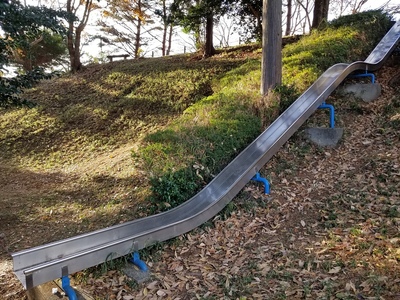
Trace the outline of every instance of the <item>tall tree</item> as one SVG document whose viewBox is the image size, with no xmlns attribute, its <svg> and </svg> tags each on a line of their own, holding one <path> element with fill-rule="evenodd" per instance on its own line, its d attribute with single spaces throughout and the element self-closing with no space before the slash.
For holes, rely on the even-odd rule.
<svg viewBox="0 0 400 300">
<path fill-rule="evenodd" d="M 161 46 L 162 56 L 169 55 L 171 50 L 171 48 L 173 29 L 176 24 L 176 22 L 173 15 L 167 2 L 167 0 L 161 0 L 160 2 L 161 8 L 155 11 L 156 15 L 160 17 L 161 18 L 162 28 L 163 34 L 162 35 Z"/>
<path fill-rule="evenodd" d="M 151 4 L 148 0 L 110 0 L 107 8 L 103 12 L 103 16 L 107 18 L 98 22 L 101 27 L 101 30 L 111 38 L 105 38 L 104 41 L 109 44 L 128 53 L 135 58 L 139 58 L 142 50 L 142 46 L 146 45 L 146 41 L 143 35 L 160 28 L 153 26 L 154 22 L 151 18 L 150 12 Z M 112 22 L 107 22 L 108 18 Z M 145 27 L 149 25 L 151 27 Z"/>
<path fill-rule="evenodd" d="M 32 41 L 39 41 L 45 29 L 57 34 L 65 34 L 65 29 L 62 23 L 62 19 L 67 19 L 70 17 L 65 11 L 58 11 L 44 7 L 24 6 L 19 1 L 12 1 L 0 0 L 0 27 L 1 31 L 0 40 L 0 106 L 30 104 L 18 96 L 24 89 L 30 87 L 39 80 L 44 78 L 48 78 L 50 74 L 46 74 L 42 68 L 37 68 L 25 73 L 5 77 L 4 75 L 10 72 L 6 69 L 12 64 L 13 53 L 18 49 L 28 51 L 32 45 Z"/>
<path fill-rule="evenodd" d="M 34 40 L 29 40 L 27 46 L 28 47 L 20 47 L 11 49 L 12 54 L 10 58 L 12 62 L 22 66 L 25 71 L 32 71 L 36 67 L 41 66 L 48 67 L 55 65 L 59 63 L 59 59 L 67 52 L 64 36 L 57 34 L 52 33 L 50 30 L 44 30 L 40 36 L 34 38 Z"/>
<path fill-rule="evenodd" d="M 282 52 L 281 54 L 282 46 L 282 0 L 263 0 L 263 28 L 262 51 L 262 61 L 261 84 L 261 94 L 266 95 L 270 89 L 272 89 L 281 84 L 282 76 Z"/>
<path fill-rule="evenodd" d="M 99 8 L 98 4 L 93 3 L 93 0 L 81 0 L 77 1 L 73 0 L 67 0 L 66 8 L 68 13 L 80 17 L 78 22 L 74 19 L 70 18 L 68 21 L 67 46 L 69 54 L 71 72 L 75 72 L 80 70 L 82 66 L 81 59 L 81 42 L 82 34 L 88 22 L 90 14 L 95 10 Z"/>
<path fill-rule="evenodd" d="M 193 1 L 179 0 L 175 0 L 171 7 L 171 8 L 176 18 L 186 30 L 194 32 L 198 46 L 202 45 L 204 57 L 212 56 L 215 52 L 215 49 L 213 43 L 213 32 L 215 19 L 226 13 L 228 9 L 228 1 L 222 0 L 197 0 Z M 201 27 L 205 26 L 204 43 L 201 43 Z"/>
<path fill-rule="evenodd" d="M 286 8 L 287 6 L 286 15 L 286 23 L 285 36 L 289 36 L 291 32 L 291 28 L 292 10 L 292 0 L 287 0 L 287 3 Z"/>
<path fill-rule="evenodd" d="M 313 12 L 313 20 L 311 28 L 313 29 L 317 29 L 324 21 L 326 22 L 328 18 L 329 6 L 329 0 L 315 0 L 315 4 Z"/>
</svg>

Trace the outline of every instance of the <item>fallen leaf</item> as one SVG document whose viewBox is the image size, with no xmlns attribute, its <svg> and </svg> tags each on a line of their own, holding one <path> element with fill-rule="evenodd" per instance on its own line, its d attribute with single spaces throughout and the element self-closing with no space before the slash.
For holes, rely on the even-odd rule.
<svg viewBox="0 0 400 300">
<path fill-rule="evenodd" d="M 331 274 L 336 274 L 340 272 L 341 271 L 341 267 L 339 266 L 337 266 L 335 267 L 331 269 L 330 269 L 328 273 Z"/>
</svg>

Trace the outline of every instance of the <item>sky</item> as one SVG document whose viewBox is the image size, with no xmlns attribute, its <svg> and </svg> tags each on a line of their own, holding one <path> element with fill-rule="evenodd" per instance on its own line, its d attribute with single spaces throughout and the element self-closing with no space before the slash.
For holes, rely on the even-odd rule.
<svg viewBox="0 0 400 300">
<path fill-rule="evenodd" d="M 182 53 L 185 46 L 188 51 L 193 51 L 195 50 L 189 36 L 182 33 L 181 30 L 177 29 L 178 32 L 176 33 L 175 40 L 174 44 L 177 46 L 172 49 L 174 53 Z M 388 7 L 386 6 L 391 6 L 400 5 L 400 0 L 368 0 L 366 4 L 364 5 L 362 10 L 367 10 L 380 8 L 383 6 Z M 240 40 L 238 34 L 234 34 L 229 37 L 230 46 L 238 45 Z M 219 45 L 219 40 L 217 36 L 214 36 L 214 45 L 217 46 Z M 394 17 L 400 20 L 400 14 Z M 214 32 L 218 31 L 218 28 L 214 28 Z M 151 55 L 150 51 L 147 56 Z M 155 51 L 156 55 L 157 55 L 157 51 Z M 160 52 L 158 54 L 162 53 Z"/>
<path fill-rule="evenodd" d="M 385 3 L 389 2 L 389 5 L 398 5 L 400 4 L 400 0 L 390 0 L 392 1 L 384 0 L 370 0 L 366 3 L 365 7 L 368 9 L 372 9 L 382 7 L 380 6 L 387 4 Z"/>
<path fill-rule="evenodd" d="M 390 0 L 392 1 L 384 0 L 369 0 L 365 5 L 365 10 L 380 8 L 384 5 L 386 5 L 389 1 L 389 4 L 387 5 L 391 6 L 400 5 L 400 0 Z M 398 20 L 400 19 L 400 15 L 398 14 L 395 16 L 396 20 Z"/>
</svg>

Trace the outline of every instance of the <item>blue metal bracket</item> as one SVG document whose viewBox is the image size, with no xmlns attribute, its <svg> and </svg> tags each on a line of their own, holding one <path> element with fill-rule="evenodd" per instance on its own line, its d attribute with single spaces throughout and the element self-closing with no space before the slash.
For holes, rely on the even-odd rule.
<svg viewBox="0 0 400 300">
<path fill-rule="evenodd" d="M 77 296 L 74 289 L 70 286 L 70 280 L 68 275 L 66 275 L 61 278 L 62 286 L 62 288 L 69 299 L 70 300 L 78 300 Z"/>
<path fill-rule="evenodd" d="M 145 262 L 140 259 L 140 256 L 138 252 L 134 252 L 130 261 L 142 271 L 144 272 L 148 271 L 148 268 Z"/>
<path fill-rule="evenodd" d="M 330 111 L 330 128 L 334 128 L 335 124 L 335 120 L 334 122 L 335 117 L 335 113 L 334 106 L 329 104 L 323 103 L 317 108 L 322 109 L 329 109 Z"/>
<path fill-rule="evenodd" d="M 348 76 L 348 77 L 353 78 L 369 77 L 371 78 L 371 83 L 375 83 L 375 75 L 371 73 L 366 72 L 366 73 L 359 74 L 353 75 Z"/>
<path fill-rule="evenodd" d="M 261 177 L 259 172 L 256 173 L 256 174 L 251 180 L 263 183 L 264 185 L 264 193 L 266 194 L 270 194 L 270 186 L 269 182 L 266 178 L 262 177 Z"/>
</svg>

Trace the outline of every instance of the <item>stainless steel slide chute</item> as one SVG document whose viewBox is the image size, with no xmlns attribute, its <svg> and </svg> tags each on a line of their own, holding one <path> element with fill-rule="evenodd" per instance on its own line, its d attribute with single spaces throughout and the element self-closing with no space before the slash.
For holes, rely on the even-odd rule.
<svg viewBox="0 0 400 300">
<path fill-rule="evenodd" d="M 110 255 L 114 258 L 125 255 L 146 247 L 157 242 L 161 242 L 188 232 L 210 219 L 223 209 L 267 162 L 290 137 L 347 76 L 355 71 L 366 70 L 373 71 L 379 68 L 398 43 L 400 36 L 400 21 L 394 25 L 364 62 L 357 62 L 350 64 L 336 64 L 323 73 L 313 85 L 305 92 L 258 137 L 244 150 L 202 190 L 188 201 L 177 207 L 166 212 L 103 229 L 18 252 L 12 254 L 15 273 L 26 288 L 30 288 L 55 279 L 105 262 Z"/>
</svg>

